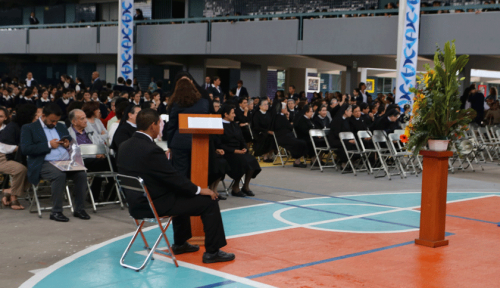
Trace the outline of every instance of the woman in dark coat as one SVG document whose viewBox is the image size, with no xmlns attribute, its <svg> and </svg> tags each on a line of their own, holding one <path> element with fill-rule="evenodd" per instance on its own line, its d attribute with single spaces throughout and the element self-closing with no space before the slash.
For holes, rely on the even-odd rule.
<svg viewBox="0 0 500 288">
<path fill-rule="evenodd" d="M 268 112 L 269 108 L 269 101 L 266 99 L 262 99 L 259 104 L 259 110 L 254 113 L 252 121 L 252 126 L 254 138 L 254 156 L 263 156 L 265 162 L 273 162 L 272 158 L 270 154 L 271 150 L 274 150 L 274 145 L 273 132 L 270 128 L 272 123 L 272 117 L 270 112 Z"/>
<path fill-rule="evenodd" d="M 336 116 L 333 120 L 330 125 L 330 133 L 328 136 L 329 143 L 332 147 L 337 148 L 336 152 L 342 164 L 342 168 L 344 168 L 348 160 L 347 156 L 340 140 L 339 133 L 344 132 L 353 132 L 350 123 L 350 118 L 352 115 L 352 105 L 344 104 L 339 110 Z M 343 142 L 348 150 L 356 149 L 354 140 L 351 140 Z"/>
<path fill-rule="evenodd" d="M 250 111 L 248 107 L 248 99 L 245 97 L 239 97 L 238 102 L 238 104 L 235 109 L 235 114 L 236 116 L 234 121 L 238 124 L 242 131 L 244 138 L 247 143 L 247 144 L 253 141 L 250 131 L 249 124 L 250 120 L 249 122 Z"/>
<path fill-rule="evenodd" d="M 307 145 L 307 153 L 313 163 L 316 158 L 315 155 L 314 147 L 312 143 L 311 138 L 309 134 L 309 130 L 313 129 L 317 129 L 313 123 L 311 119 L 314 113 L 311 105 L 306 105 L 296 118 L 294 121 L 294 126 L 297 136 L 297 138 L 305 141 Z M 326 146 L 324 139 L 315 138 L 315 143 L 317 146 L 324 147 Z"/>
<path fill-rule="evenodd" d="M 278 144 L 279 145 L 284 148 L 291 153 L 292 157 L 296 159 L 293 167 L 307 168 L 307 164 L 301 163 L 300 158 L 304 156 L 305 157 L 307 153 L 307 144 L 304 140 L 296 138 L 293 132 L 293 127 L 289 120 L 289 112 L 286 108 L 282 110 L 280 114 L 276 116 L 274 123 L 274 132 L 276 136 Z"/>
<path fill-rule="evenodd" d="M 209 101 L 201 97 L 201 96 L 194 84 L 188 77 L 182 77 L 176 84 L 174 92 L 170 100 L 169 106 L 172 105 L 169 118 L 168 126 L 166 130 L 167 134 L 167 140 L 172 156 L 172 164 L 176 170 L 183 175 L 185 175 L 190 179 L 190 172 L 192 141 L 192 134 L 179 134 L 179 114 L 183 113 L 192 114 L 209 114 Z"/>
<path fill-rule="evenodd" d="M 260 166 L 255 158 L 248 153 L 247 146 L 240 128 L 237 123 L 234 122 L 235 114 L 234 112 L 235 108 L 233 105 L 225 105 L 220 109 L 223 120 L 224 134 L 219 136 L 218 148 L 224 149 L 224 156 L 231 168 L 227 174 L 236 182 L 232 187 L 232 195 L 241 197 L 248 196 L 254 196 L 254 193 L 249 189 L 250 180 L 258 175 L 261 170 Z M 243 176 L 245 176 L 244 185 L 240 191 L 239 182 Z"/>
<path fill-rule="evenodd" d="M 328 109 L 327 105 L 321 105 L 318 109 L 318 111 L 313 118 L 312 121 L 315 127 L 315 129 L 321 129 L 328 128 L 330 125 L 330 119 L 327 117 Z"/>
</svg>

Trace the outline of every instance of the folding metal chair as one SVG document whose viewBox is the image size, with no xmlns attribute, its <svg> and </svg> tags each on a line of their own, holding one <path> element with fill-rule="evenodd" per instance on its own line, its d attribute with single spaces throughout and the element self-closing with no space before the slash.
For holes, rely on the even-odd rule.
<svg viewBox="0 0 500 288">
<path fill-rule="evenodd" d="M 120 204 L 121 209 L 124 209 L 121 192 L 118 185 L 116 177 L 117 173 L 113 171 L 108 148 L 103 144 L 83 144 L 78 147 L 80 147 L 82 156 L 88 156 L 105 155 L 109 166 L 111 170 L 107 171 L 93 172 L 87 171 L 87 175 L 90 180 L 86 182 L 89 190 L 89 194 L 91 201 L 94 213 L 96 212 L 96 206 L 102 206 L 112 204 Z M 96 202 L 95 201 L 91 188 L 93 182 L 95 177 L 106 178 L 113 178 L 115 182 L 116 193 L 118 200 L 114 201 Z"/>
<path fill-rule="evenodd" d="M 38 195 L 39 184 L 37 185 L 32 185 L 33 195 L 31 198 L 32 200 L 30 204 L 29 209 L 30 213 L 34 213 L 37 212 L 39 218 L 42 218 L 42 211 L 48 211 L 52 210 L 52 206 L 41 207 L 39 199 L 42 197 Z M 68 205 L 62 207 L 65 208 L 69 208 L 73 214 L 74 210 L 72 203 L 71 196 L 68 185 L 66 185 L 66 197 L 69 203 Z M 32 210 L 33 204 L 34 202 L 36 206 L 36 210 Z M 52 196 L 47 196 L 50 197 Z"/>
<path fill-rule="evenodd" d="M 290 156 L 289 153 L 284 147 L 280 146 L 278 142 L 275 134 L 273 132 L 273 136 L 277 149 L 277 154 L 274 155 L 273 164 L 274 165 L 276 165 L 280 163 L 275 163 L 278 158 L 280 159 L 282 167 L 285 167 L 286 162 L 291 158 L 291 154 Z M 286 157 L 284 161 L 283 160 L 284 157 Z"/>
<path fill-rule="evenodd" d="M 371 132 L 367 130 L 368 131 L 366 131 L 361 130 L 357 132 L 358 138 L 359 140 L 360 138 L 359 144 L 361 151 L 365 153 L 362 155 L 364 155 L 367 162 L 368 167 L 370 171 L 370 173 L 373 173 L 373 171 L 383 169 L 382 167 L 377 168 L 372 166 L 370 162 L 369 158 L 371 154 L 377 155 L 377 149 L 373 148 L 369 149 L 366 148 L 364 144 L 363 139 L 370 138 L 371 140 L 372 136 Z"/>
<path fill-rule="evenodd" d="M 340 132 L 339 135 L 340 140 L 348 159 L 348 163 L 347 164 L 342 171 L 342 173 L 350 166 L 353 171 L 354 176 L 357 176 L 357 172 L 361 172 L 366 171 L 370 174 L 370 170 L 369 170 L 365 160 L 365 152 L 361 151 L 354 135 L 352 132 Z M 354 145 L 355 143 L 356 150 L 348 150 L 345 144 L 344 141 L 351 141 L 349 140 L 354 140 Z M 356 168 L 353 162 L 352 163 L 352 158 L 357 155 L 360 157 L 357 162 L 358 163 L 356 164 L 361 163 L 361 168 L 356 171 Z"/>
<path fill-rule="evenodd" d="M 338 170 L 335 160 L 333 156 L 336 149 L 330 146 L 327 137 L 327 131 L 320 129 L 309 129 L 309 135 L 311 139 L 316 157 L 315 160 L 311 165 L 311 170 L 315 169 L 314 168 L 314 164 L 317 162 L 322 173 L 324 168 L 334 168 Z M 322 137 L 324 140 L 326 146 L 321 147 L 316 145 L 315 138 Z M 325 165 L 322 165 L 321 160 L 321 156 L 326 154 L 325 161 L 326 159 Z M 332 165 L 328 165 L 328 160 L 332 160 Z"/>
<path fill-rule="evenodd" d="M 178 267 L 178 264 L 174 254 L 173 254 L 171 246 L 166 234 L 165 234 L 172 220 L 173 216 L 159 216 L 152 200 L 143 180 L 139 177 L 133 177 L 120 174 L 117 174 L 117 178 L 119 182 L 120 187 L 132 193 L 141 193 L 148 200 L 151 211 L 151 217 L 139 219 L 134 218 L 131 214 L 137 228 L 131 240 L 125 250 L 120 260 L 120 266 L 131 269 L 138 272 L 145 268 L 150 259 L 154 260 L 153 253 L 159 253 L 171 257 L 176 267 Z M 139 234 L 140 234 L 145 246 L 144 248 L 149 251 L 149 252 L 141 266 L 137 267 L 125 264 L 125 258 Z M 154 247 L 150 247 L 143 233 L 142 228 L 146 222 L 157 223 L 158 226 L 161 232 L 153 246 Z M 160 250 L 156 250 L 162 238 L 164 238 L 167 245 L 168 253 Z"/>
<path fill-rule="evenodd" d="M 418 174 L 415 168 L 414 162 L 415 158 L 412 152 L 404 151 L 403 150 L 400 144 L 400 135 L 393 133 L 388 134 L 389 141 L 388 142 L 391 152 L 392 156 L 396 163 L 396 164 L 404 178 L 406 178 L 406 172 L 407 174 L 406 167 L 411 164 L 413 172 L 418 178 Z M 406 159 L 406 161 L 403 160 Z"/>
<path fill-rule="evenodd" d="M 486 135 L 488 130 L 484 127 L 479 127 L 475 132 L 474 136 L 477 133 L 476 140 L 486 149 L 484 149 L 488 156 L 488 157 L 492 163 L 493 162 L 493 158 L 490 152 L 491 151 L 496 150 L 495 147 L 496 147 L 496 143 L 494 143 L 490 142 Z"/>
<path fill-rule="evenodd" d="M 382 167 L 374 176 L 376 178 L 388 176 L 388 180 L 391 180 L 391 176 L 393 176 L 390 172 L 388 164 L 387 165 L 387 160 L 392 157 L 392 155 L 387 145 L 387 139 L 383 132 L 384 131 L 375 130 L 372 137 L 372 141 L 376 150 L 377 150 L 377 154 Z M 386 174 L 378 177 L 378 173 L 383 170 Z M 385 146 L 384 148 L 382 145 L 383 143 Z M 397 175 L 399 174 L 394 174 Z"/>
</svg>

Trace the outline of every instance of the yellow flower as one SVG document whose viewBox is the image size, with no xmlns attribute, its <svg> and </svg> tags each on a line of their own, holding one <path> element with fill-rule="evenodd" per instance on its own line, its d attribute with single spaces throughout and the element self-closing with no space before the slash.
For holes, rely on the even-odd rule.
<svg viewBox="0 0 500 288">
<path fill-rule="evenodd" d="M 406 136 L 407 137 L 409 138 L 410 136 L 410 129 L 408 126 L 405 128 L 405 132 L 404 133 Z"/>
</svg>

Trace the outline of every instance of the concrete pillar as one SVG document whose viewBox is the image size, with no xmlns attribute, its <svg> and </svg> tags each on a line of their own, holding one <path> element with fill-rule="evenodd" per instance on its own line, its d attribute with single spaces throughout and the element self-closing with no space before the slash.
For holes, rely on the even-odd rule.
<svg viewBox="0 0 500 288">
<path fill-rule="evenodd" d="M 96 64 L 96 71 L 99 72 L 100 78 L 106 80 L 106 81 L 111 83 L 115 82 L 114 79 L 107 79 L 103 78 L 106 77 L 106 64 Z"/>
<path fill-rule="evenodd" d="M 306 69 L 300 68 L 290 68 L 286 70 L 285 81 L 286 82 L 285 93 L 288 93 L 288 88 L 290 85 L 294 85 L 296 89 L 296 93 L 298 93 L 302 91 L 306 91 L 305 83 L 306 81 Z"/>
<path fill-rule="evenodd" d="M 352 94 L 352 92 L 358 85 L 358 69 L 351 66 L 346 66 L 345 81 L 345 85 L 342 89 L 343 93 Z"/>
<path fill-rule="evenodd" d="M 461 95 L 465 89 L 470 86 L 471 82 L 471 67 L 468 63 L 464 68 L 462 72 L 460 73 L 460 77 L 465 77 L 464 81 L 462 82 L 461 89 Z"/>
<path fill-rule="evenodd" d="M 240 79 L 244 82 L 244 87 L 246 87 L 250 97 L 258 96 L 261 97 L 267 95 L 267 66 L 256 65 L 241 63 L 240 74 Z"/>
<path fill-rule="evenodd" d="M 186 68 L 188 72 L 192 75 L 194 79 L 199 85 L 203 85 L 206 74 L 206 69 L 205 60 L 201 63 L 190 63 L 186 65 Z"/>
</svg>

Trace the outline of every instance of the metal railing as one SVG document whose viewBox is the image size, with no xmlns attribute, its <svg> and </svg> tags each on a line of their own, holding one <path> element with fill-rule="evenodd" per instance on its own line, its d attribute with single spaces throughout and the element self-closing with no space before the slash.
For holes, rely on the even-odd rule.
<svg viewBox="0 0 500 288">
<path fill-rule="evenodd" d="M 212 24 L 222 22 L 237 22 L 258 21 L 293 20 L 299 20 L 298 40 L 303 40 L 303 21 L 306 19 L 317 19 L 355 17 L 377 17 L 386 15 L 397 16 L 399 9 L 359 10 L 352 10 L 345 9 L 337 11 L 325 12 L 302 13 L 276 14 L 251 15 L 241 16 L 209 17 L 179 18 L 165 19 L 153 19 L 149 20 L 135 21 L 134 35 L 137 33 L 137 26 L 142 25 L 182 24 L 201 23 L 208 23 L 207 40 L 210 43 L 212 32 Z M 118 21 L 107 21 L 105 22 L 77 23 L 43 24 L 31 25 L 0 26 L 0 31 L 23 30 L 28 30 L 37 29 L 74 28 L 90 28 L 97 27 L 97 43 L 99 43 L 100 27 L 118 26 Z M 467 11 L 472 9 L 476 12 L 488 9 L 500 9 L 500 4 L 487 4 L 483 5 L 462 5 L 450 6 L 428 7 L 422 7 L 421 9 L 424 13 L 442 11 L 454 12 L 457 10 Z M 483 13 L 500 12 L 500 11 L 486 11 Z M 134 42 L 137 38 L 138 37 L 134 37 Z"/>
</svg>

